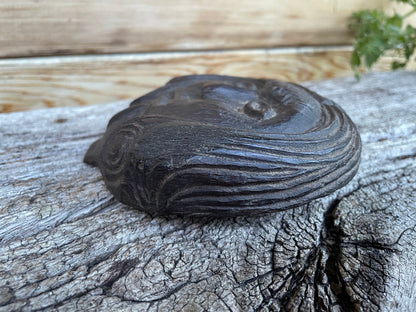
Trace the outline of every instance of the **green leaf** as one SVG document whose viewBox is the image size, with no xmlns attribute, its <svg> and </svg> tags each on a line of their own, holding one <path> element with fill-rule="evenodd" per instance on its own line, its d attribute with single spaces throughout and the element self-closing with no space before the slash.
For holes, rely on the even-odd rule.
<svg viewBox="0 0 416 312">
<path fill-rule="evenodd" d="M 405 61 L 396 61 L 391 64 L 392 69 L 403 68 L 414 53 L 416 49 L 416 29 L 410 25 L 403 28 L 404 20 L 408 17 L 416 13 L 416 0 L 396 0 L 410 5 L 414 8 L 404 15 L 396 13 L 391 16 L 386 15 L 382 10 L 364 10 L 356 12 L 350 17 L 349 29 L 354 33 L 354 49 L 351 58 L 351 66 L 355 73 L 356 78 L 360 75 L 359 67 L 365 65 L 369 70 L 385 52 L 391 50 L 395 51 L 405 59 Z"/>
<path fill-rule="evenodd" d="M 359 57 L 358 51 L 354 50 L 352 53 L 351 58 L 351 63 L 353 67 L 359 67 L 361 64 L 360 55 Z"/>
<path fill-rule="evenodd" d="M 406 66 L 406 63 L 402 63 L 397 61 L 394 61 L 391 66 L 392 70 L 396 70 L 402 68 Z"/>
<path fill-rule="evenodd" d="M 365 63 L 368 68 L 371 68 L 372 66 L 379 58 L 383 53 L 383 49 L 379 46 L 376 44 L 370 43 L 367 47 L 367 49 L 364 56 Z"/>
<path fill-rule="evenodd" d="M 388 25 L 391 27 L 394 27 L 399 29 L 401 28 L 403 24 L 403 20 L 402 16 L 401 16 L 396 13 L 395 15 L 389 18 L 387 18 L 386 23 Z"/>
<path fill-rule="evenodd" d="M 358 69 L 354 69 L 354 75 L 357 81 L 360 81 L 361 79 L 361 74 Z"/>
</svg>

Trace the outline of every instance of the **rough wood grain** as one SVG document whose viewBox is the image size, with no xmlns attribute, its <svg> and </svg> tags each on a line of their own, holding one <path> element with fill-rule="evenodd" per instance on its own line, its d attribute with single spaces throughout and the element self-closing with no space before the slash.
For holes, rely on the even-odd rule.
<svg viewBox="0 0 416 312">
<path fill-rule="evenodd" d="M 127 311 L 283 311 L 292 310 L 311 311 L 411 311 L 416 304 L 416 161 L 416 72 L 396 72 L 366 75 L 360 84 L 351 78 L 304 84 L 340 103 L 358 126 L 363 140 L 362 162 L 358 174 L 350 184 L 332 195 L 291 210 L 254 218 L 215 219 L 203 218 L 152 218 L 115 202 L 105 188 L 99 171 L 82 163 L 82 158 L 90 143 L 101 135 L 110 116 L 127 106 L 127 102 L 79 108 L 60 108 L 0 115 L 0 187 L 0 311 L 58 310 L 65 311 L 93 309 Z"/>
<path fill-rule="evenodd" d="M 243 0 L 181 0 L 177 1 L 159 0 L 143 0 L 139 1 L 121 0 L 116 1 L 84 0 L 69 0 L 62 2 L 47 0 L 0 1 L 0 57 L 70 54 L 181 50 L 268 47 L 302 45 L 328 45 L 349 43 L 351 38 L 347 28 L 347 20 L 352 12 L 366 8 L 389 8 L 392 4 L 387 0 L 357 0 L 345 2 L 334 0 L 314 0 L 305 2 L 301 0 L 282 1 L 268 0 L 259 1 Z"/>
<path fill-rule="evenodd" d="M 104 56 L 64 57 L 0 60 L 0 112 L 11 112 L 50 107 L 90 105 L 137 97 L 159 87 L 175 76 L 191 74 L 218 74 L 277 79 L 295 82 L 326 79 L 336 77 L 353 75 L 349 64 L 351 48 L 347 47 L 321 48 L 244 50 L 229 52 L 219 52 L 159 53 Z M 385 57 L 374 68 L 378 71 L 387 70 L 392 59 Z M 409 66 L 416 69 L 416 61 Z"/>
</svg>

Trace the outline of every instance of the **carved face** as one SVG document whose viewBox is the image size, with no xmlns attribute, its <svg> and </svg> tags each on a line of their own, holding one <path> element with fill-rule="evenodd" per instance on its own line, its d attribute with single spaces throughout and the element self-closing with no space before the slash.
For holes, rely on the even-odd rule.
<svg viewBox="0 0 416 312">
<path fill-rule="evenodd" d="M 210 124 L 219 126 L 242 129 L 251 129 L 264 132 L 301 133 L 313 127 L 318 123 L 321 116 L 321 105 L 318 101 L 321 97 L 303 88 L 289 83 L 271 80 L 229 77 L 207 76 L 190 76 L 174 79 L 156 93 L 152 93 L 133 102 L 132 107 L 146 105 L 146 110 L 143 111 L 141 116 L 145 118 L 159 118 L 161 123 L 168 122 L 172 117 L 179 118 L 184 122 L 190 122 Z"/>
<path fill-rule="evenodd" d="M 131 206 L 156 214 L 204 214 L 225 216 L 229 215 L 252 214 L 289 208 L 327 194 L 348 182 L 356 172 L 359 162 L 361 145 L 358 133 L 354 125 L 342 109 L 334 103 L 298 85 L 273 80 L 242 78 L 222 76 L 186 76 L 172 80 L 164 86 L 134 101 L 129 108 L 117 114 L 110 120 L 105 136 L 91 146 L 85 158 L 86 162 L 99 166 L 107 186 L 117 199 Z"/>
</svg>

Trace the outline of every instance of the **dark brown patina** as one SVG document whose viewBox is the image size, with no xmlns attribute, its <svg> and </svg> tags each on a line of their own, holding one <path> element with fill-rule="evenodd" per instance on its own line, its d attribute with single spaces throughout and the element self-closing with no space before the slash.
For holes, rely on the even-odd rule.
<svg viewBox="0 0 416 312">
<path fill-rule="evenodd" d="M 295 207 L 328 194 L 348 183 L 356 173 L 359 164 L 361 148 L 359 133 L 351 120 L 337 104 L 299 85 L 275 80 L 256 79 L 211 75 L 197 75 L 175 78 L 164 86 L 133 101 L 130 107 L 117 114 L 110 120 L 104 137 L 92 144 L 85 157 L 85 162 L 99 167 L 108 188 L 120 202 L 152 214 L 204 215 L 225 216 L 252 215 Z"/>
</svg>

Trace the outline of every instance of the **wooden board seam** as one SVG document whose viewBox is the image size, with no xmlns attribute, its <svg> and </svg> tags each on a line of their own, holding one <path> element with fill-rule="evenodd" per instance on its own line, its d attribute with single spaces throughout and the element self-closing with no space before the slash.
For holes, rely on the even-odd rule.
<svg viewBox="0 0 416 312">
<path fill-rule="evenodd" d="M 337 45 L 335 46 L 310 46 L 258 49 L 260 48 L 242 49 L 203 50 L 193 51 L 140 52 L 136 53 L 95 54 L 55 56 L 41 56 L 33 57 L 11 58 L 6 58 L 0 59 L 0 66 L 11 65 L 23 65 L 58 64 L 69 62 L 109 61 L 141 61 L 157 59 L 169 59 L 200 56 L 209 56 L 222 55 L 231 53 L 236 55 L 279 54 L 301 54 L 325 52 L 352 51 L 352 45 Z"/>
</svg>

